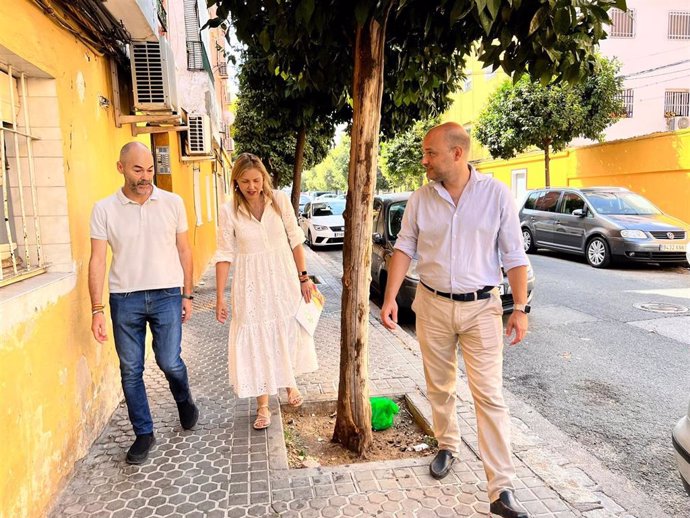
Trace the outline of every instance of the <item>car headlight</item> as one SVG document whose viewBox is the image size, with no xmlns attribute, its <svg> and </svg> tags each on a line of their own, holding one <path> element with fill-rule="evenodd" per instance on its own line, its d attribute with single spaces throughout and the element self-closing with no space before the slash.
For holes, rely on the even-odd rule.
<svg viewBox="0 0 690 518">
<path fill-rule="evenodd" d="M 621 235 L 623 238 L 636 239 L 647 239 L 647 237 L 646 233 L 640 230 L 621 230 Z"/>
<path fill-rule="evenodd" d="M 321 231 L 328 230 L 328 227 L 326 226 L 318 225 L 314 225 L 314 229 L 317 231 Z"/>
<path fill-rule="evenodd" d="M 412 259 L 406 273 L 406 277 L 407 277 L 414 280 L 419 280 L 419 276 L 417 272 L 417 261 L 416 259 Z"/>
</svg>

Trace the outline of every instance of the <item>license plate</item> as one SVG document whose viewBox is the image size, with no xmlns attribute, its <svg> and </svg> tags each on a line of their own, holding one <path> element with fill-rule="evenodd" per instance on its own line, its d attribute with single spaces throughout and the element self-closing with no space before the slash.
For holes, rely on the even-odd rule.
<svg viewBox="0 0 690 518">
<path fill-rule="evenodd" d="M 344 232 L 334 232 L 334 237 L 336 238 L 340 238 L 344 237 Z"/>
<path fill-rule="evenodd" d="M 661 244 L 660 247 L 660 251 L 665 252 L 674 252 L 679 251 L 681 252 L 686 250 L 687 245 L 683 244 Z"/>
<path fill-rule="evenodd" d="M 502 284 L 498 286 L 499 290 L 499 293 L 501 296 L 505 294 L 505 288 Z"/>
</svg>

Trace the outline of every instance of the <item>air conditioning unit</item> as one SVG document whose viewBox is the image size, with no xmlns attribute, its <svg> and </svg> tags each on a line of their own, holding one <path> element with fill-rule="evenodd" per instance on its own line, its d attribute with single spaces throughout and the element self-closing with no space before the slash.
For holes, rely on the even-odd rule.
<svg viewBox="0 0 690 518">
<path fill-rule="evenodd" d="M 672 117 L 667 119 L 667 128 L 671 131 L 689 128 L 690 126 L 690 117 L 686 116 L 678 116 Z"/>
<path fill-rule="evenodd" d="M 134 109 L 145 112 L 176 112 L 178 107 L 177 96 L 175 65 L 172 51 L 166 39 L 162 37 L 157 41 L 132 41 L 131 46 L 131 64 L 134 95 Z"/>
<path fill-rule="evenodd" d="M 210 118 L 206 115 L 188 115 L 188 126 L 187 151 L 190 156 L 195 155 L 202 155 L 209 156 L 212 152 L 211 147 L 212 135 Z"/>
</svg>

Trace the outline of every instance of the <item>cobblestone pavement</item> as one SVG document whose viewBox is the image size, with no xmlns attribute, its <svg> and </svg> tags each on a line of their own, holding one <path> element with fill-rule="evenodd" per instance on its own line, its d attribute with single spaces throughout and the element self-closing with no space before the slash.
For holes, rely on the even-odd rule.
<svg viewBox="0 0 690 518">
<path fill-rule="evenodd" d="M 51 517 L 113 518 L 167 516 L 240 518 L 245 516 L 322 517 L 403 517 L 488 516 L 485 476 L 477 453 L 474 411 L 465 381 L 459 373 L 459 397 L 458 414 L 463 434 L 463 449 L 449 476 L 440 482 L 428 476 L 428 459 L 411 459 L 308 469 L 288 469 L 281 425 L 279 397 L 270 398 L 274 424 L 266 431 L 254 431 L 251 426 L 256 409 L 255 399 L 236 399 L 227 383 L 227 325 L 221 326 L 214 319 L 214 277 L 211 269 L 197 288 L 193 319 L 184 326 L 183 356 L 189 368 L 191 388 L 202 413 L 195 431 L 184 431 L 179 424 L 176 407 L 165 380 L 150 356 L 145 375 L 158 441 L 146 464 L 131 467 L 125 463 L 126 450 L 134 439 L 123 402 L 115 411 L 107 427 L 83 460 L 75 466 L 73 477 L 54 507 Z M 583 470 L 551 451 L 522 423 L 513 419 L 517 474 L 516 495 L 534 517 L 633 517 L 614 501 Z M 372 313 L 370 317 L 369 352 L 370 391 L 372 395 L 409 395 L 427 419 L 430 414 L 417 342 L 402 331 L 386 331 Z M 318 255 L 308 250 L 309 270 L 317 275 L 327 303 L 315 337 L 320 365 L 319 370 L 297 380 L 307 400 L 336 399 L 338 385 L 341 282 Z M 639 516 L 664 516 L 660 513 Z"/>
</svg>

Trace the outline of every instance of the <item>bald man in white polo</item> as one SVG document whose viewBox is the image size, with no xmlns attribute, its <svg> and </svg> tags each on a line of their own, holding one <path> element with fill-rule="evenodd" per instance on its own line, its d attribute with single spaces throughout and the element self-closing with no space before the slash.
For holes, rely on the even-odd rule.
<svg viewBox="0 0 690 518">
<path fill-rule="evenodd" d="M 528 329 L 527 280 L 527 258 L 524 251 L 517 209 L 509 189 L 499 181 L 479 173 L 468 163 L 470 139 L 463 127 L 452 122 L 431 128 L 424 139 L 422 164 L 430 181 L 412 194 L 408 200 L 389 269 L 389 275 L 381 313 L 383 325 L 392 330 L 397 320 L 396 296 L 412 259 L 416 258 L 420 281 L 412 308 L 416 314 L 416 329 L 423 358 L 428 397 L 432 407 L 434 430 L 440 449 L 430 466 L 431 476 L 441 479 L 448 474 L 461 444 L 456 412 L 457 348 L 461 346 L 469 385 L 475 404 L 480 452 L 487 478 L 491 513 L 508 518 L 525 518 L 529 515 L 513 496 L 514 465 L 511 458 L 509 414 L 502 395 L 503 336 L 502 321 L 502 304 L 497 287 L 502 280 L 501 261 L 509 279 L 516 307 L 507 323 L 506 335 L 513 335 L 511 346 L 521 341 Z"/>
<path fill-rule="evenodd" d="M 96 203 L 91 216 L 91 256 L 89 264 L 89 289 L 92 305 L 92 331 L 96 340 L 102 343 L 107 340 L 105 317 L 106 308 L 102 301 L 107 245 L 112 249 L 112 261 L 109 273 L 109 306 L 113 327 L 115 346 L 118 354 L 124 395 L 136 439 L 128 451 L 126 459 L 129 464 L 142 464 L 155 443 L 152 418 L 143 380 L 146 330 L 147 324 L 153 336 L 152 346 L 157 364 L 164 373 L 177 405 L 181 424 L 184 429 L 192 429 L 198 421 L 199 412 L 190 392 L 186 366 L 181 357 L 182 323 L 190 318 L 192 311 L 192 253 L 188 242 L 185 206 L 180 196 L 157 188 L 152 184 L 154 171 L 152 153 L 143 143 L 131 142 L 122 147 L 117 165 L 125 184 L 114 194 Z"/>
</svg>

